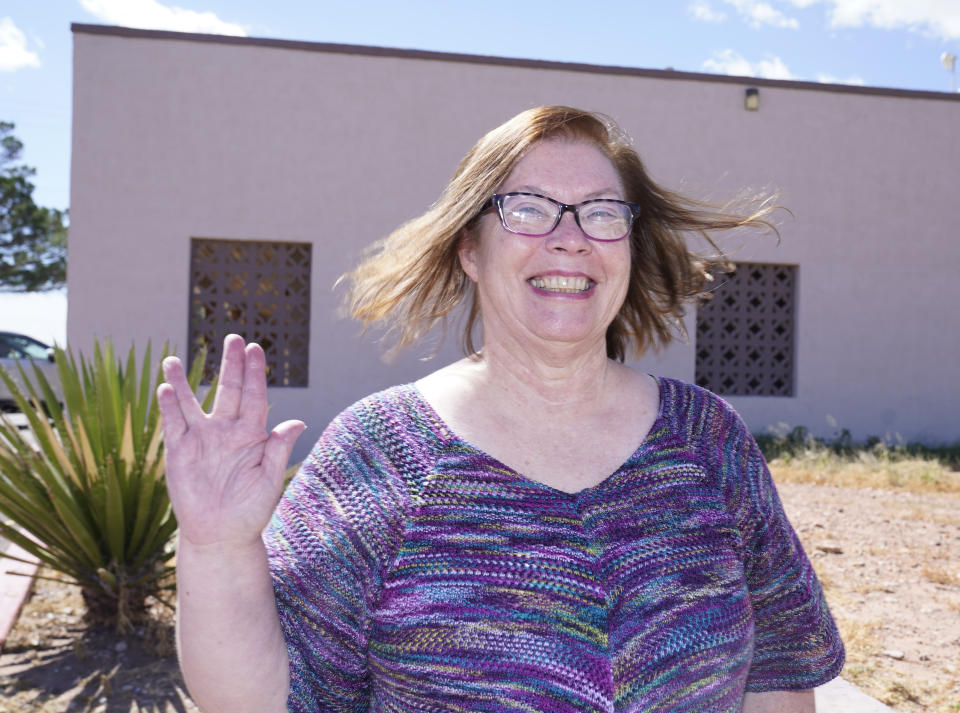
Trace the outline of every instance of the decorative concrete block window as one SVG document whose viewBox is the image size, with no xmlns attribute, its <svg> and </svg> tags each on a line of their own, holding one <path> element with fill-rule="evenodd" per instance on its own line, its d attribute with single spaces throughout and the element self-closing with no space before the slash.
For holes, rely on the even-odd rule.
<svg viewBox="0 0 960 713">
<path fill-rule="evenodd" d="M 795 305 L 797 267 L 790 265 L 751 263 L 738 263 L 732 273 L 716 275 L 716 286 L 697 311 L 695 382 L 722 395 L 793 396 L 795 392 Z"/>
<path fill-rule="evenodd" d="M 230 333 L 238 333 L 248 341 L 255 341 L 263 347 L 267 362 L 267 381 L 270 386 L 308 386 L 311 250 L 311 243 L 205 239 L 191 239 L 191 260 L 189 334 L 190 360 L 206 345 L 207 350 L 204 379 L 208 383 L 219 368 L 223 338 Z"/>
</svg>

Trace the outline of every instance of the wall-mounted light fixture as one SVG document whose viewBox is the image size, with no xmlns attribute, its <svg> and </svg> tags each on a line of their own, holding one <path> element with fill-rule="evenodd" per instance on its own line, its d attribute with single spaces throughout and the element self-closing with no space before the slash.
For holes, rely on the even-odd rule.
<svg viewBox="0 0 960 713">
<path fill-rule="evenodd" d="M 758 111 L 760 103 L 759 94 L 759 90 L 753 86 L 745 89 L 745 101 L 744 106 L 746 111 Z"/>
</svg>

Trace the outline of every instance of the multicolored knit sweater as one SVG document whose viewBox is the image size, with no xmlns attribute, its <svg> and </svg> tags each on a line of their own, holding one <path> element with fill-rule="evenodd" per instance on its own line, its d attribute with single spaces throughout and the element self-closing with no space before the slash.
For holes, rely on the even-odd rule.
<svg viewBox="0 0 960 713">
<path fill-rule="evenodd" d="M 333 421 L 287 491 L 265 535 L 291 667 L 289 710 L 458 713 L 739 712 L 744 692 L 810 688 L 836 677 L 844 661 L 843 647 L 810 564 L 784 514 L 762 456 L 740 419 L 725 402 L 699 387 L 660 378 L 660 410 L 652 430 L 628 461 L 600 484 L 572 495 L 526 478 L 454 435 L 412 385 L 395 387 L 360 401 Z"/>
</svg>

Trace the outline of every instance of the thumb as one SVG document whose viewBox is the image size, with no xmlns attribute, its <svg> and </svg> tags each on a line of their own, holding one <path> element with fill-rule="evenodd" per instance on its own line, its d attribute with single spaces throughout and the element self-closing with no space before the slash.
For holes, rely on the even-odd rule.
<svg viewBox="0 0 960 713">
<path fill-rule="evenodd" d="M 296 419 L 279 424 L 272 430 L 264 447 L 264 452 L 260 466 L 269 473 L 282 480 L 294 445 L 299 436 L 306 428 L 306 424 Z"/>
</svg>

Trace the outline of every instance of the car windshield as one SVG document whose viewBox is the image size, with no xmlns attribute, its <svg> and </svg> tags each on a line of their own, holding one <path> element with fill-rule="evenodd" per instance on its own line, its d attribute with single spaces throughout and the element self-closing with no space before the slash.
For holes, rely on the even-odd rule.
<svg viewBox="0 0 960 713">
<path fill-rule="evenodd" d="M 0 334 L 0 358 L 23 359 L 48 360 L 49 356 L 48 347 L 40 342 L 25 336 L 10 334 Z"/>
</svg>

